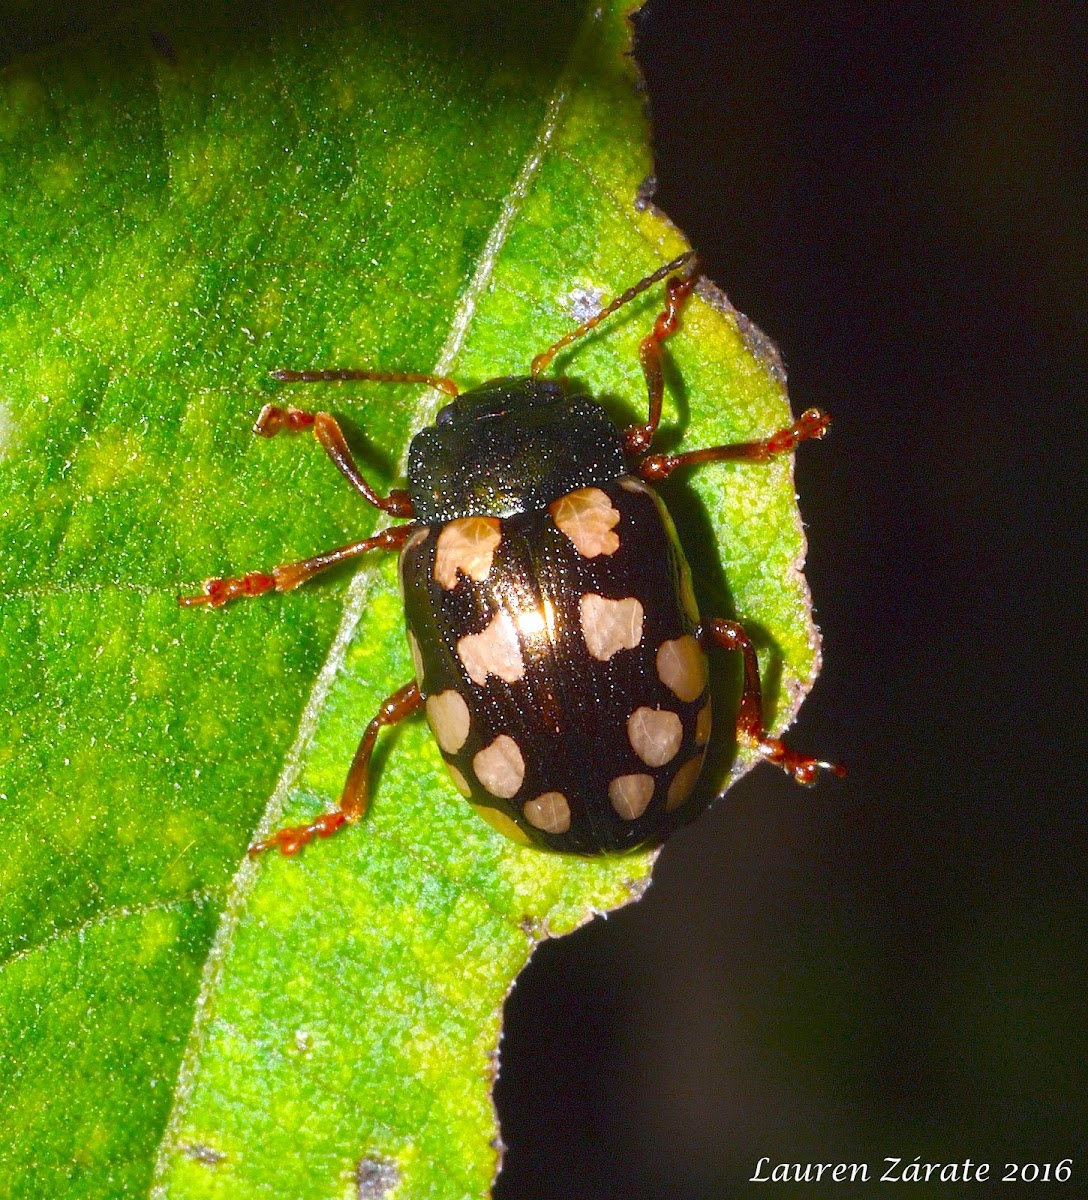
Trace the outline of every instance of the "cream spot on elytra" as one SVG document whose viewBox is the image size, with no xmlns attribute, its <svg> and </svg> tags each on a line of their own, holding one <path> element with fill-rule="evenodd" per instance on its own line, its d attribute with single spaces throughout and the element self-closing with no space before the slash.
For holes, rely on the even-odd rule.
<svg viewBox="0 0 1088 1200">
<path fill-rule="evenodd" d="M 471 795 L 471 788 L 463 774 L 457 767 L 450 763 L 446 763 L 446 767 L 449 775 L 455 787 L 463 796 L 468 797 Z"/>
<path fill-rule="evenodd" d="M 663 641 L 657 652 L 656 661 L 659 678 L 680 700 L 687 702 L 695 700 L 704 690 L 707 682 L 707 664 L 705 655 L 695 639 L 689 635 L 684 635 L 679 638 Z"/>
<path fill-rule="evenodd" d="M 643 606 L 637 598 L 632 597 L 616 600 L 606 598 L 594 593 L 586 593 L 580 599 L 580 614 L 583 633 L 589 653 L 600 661 L 607 661 L 621 649 L 633 649 L 641 642 L 643 619 Z"/>
<path fill-rule="evenodd" d="M 608 792 L 613 807 L 619 816 L 627 820 L 633 820 L 642 815 L 649 803 L 654 791 L 654 778 L 647 774 L 630 774 L 617 777 L 610 782 Z"/>
<path fill-rule="evenodd" d="M 507 610 L 501 609 L 481 633 L 466 635 L 458 640 L 456 648 L 458 656 L 470 678 L 479 686 L 485 685 L 489 673 L 510 684 L 523 677 L 525 668 L 514 622 Z"/>
<path fill-rule="evenodd" d="M 642 706 L 631 714 L 627 722 L 628 737 L 635 752 L 643 762 L 652 767 L 662 766 L 673 758 L 681 745 L 683 732 L 680 718 L 675 712 Z"/>
<path fill-rule="evenodd" d="M 531 844 L 531 839 L 517 824 L 510 816 L 496 808 L 484 805 L 472 804 L 474 811 L 485 821 L 500 833 L 518 843 L 525 845 Z"/>
<path fill-rule="evenodd" d="M 694 592 L 690 568 L 686 562 L 682 562 L 680 568 L 679 588 L 681 602 L 685 612 L 694 623 L 698 624 L 700 617 L 698 606 Z"/>
<path fill-rule="evenodd" d="M 525 762 L 517 743 L 507 735 L 503 734 L 494 739 L 488 746 L 478 752 L 473 759 L 473 768 L 479 782 L 495 796 L 506 799 L 511 798 L 521 786 L 525 773 Z"/>
<path fill-rule="evenodd" d="M 477 582 L 482 582 L 490 571 L 495 551 L 501 540 L 501 524 L 497 518 L 475 516 L 449 521 L 442 529 L 438 537 L 434 566 L 434 577 L 443 588 L 450 591 L 457 586 L 459 571 Z"/>
<path fill-rule="evenodd" d="M 591 487 L 576 490 L 549 504 L 549 510 L 557 527 L 567 536 L 584 557 L 591 558 L 602 554 L 610 555 L 616 551 L 620 544 L 619 536 L 613 531 L 620 518 L 620 513 L 613 505 L 607 494 L 599 488 Z"/>
<path fill-rule="evenodd" d="M 549 833 L 556 834 L 567 832 L 570 828 L 571 814 L 567 799 L 562 793 L 550 791 L 526 802 L 522 808 L 526 820 L 535 827 Z"/>
<path fill-rule="evenodd" d="M 705 755 L 701 753 L 681 767 L 677 772 L 669 786 L 666 797 L 666 811 L 672 811 L 679 806 L 688 798 L 700 775 Z"/>
<path fill-rule="evenodd" d="M 441 749 L 452 754 L 461 749 L 467 739 L 470 725 L 470 712 L 464 699 L 455 689 L 448 689 L 428 698 L 425 705 L 427 718 Z"/>
<path fill-rule="evenodd" d="M 695 739 L 697 745 L 703 745 L 708 742 L 712 727 L 712 706 L 710 698 L 696 716 Z"/>
</svg>

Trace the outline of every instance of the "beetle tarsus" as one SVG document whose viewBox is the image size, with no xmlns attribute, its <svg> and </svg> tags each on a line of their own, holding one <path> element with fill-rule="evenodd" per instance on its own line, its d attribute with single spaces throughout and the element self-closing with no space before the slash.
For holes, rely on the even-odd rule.
<svg viewBox="0 0 1088 1200">
<path fill-rule="evenodd" d="M 345 826 L 359 820 L 368 809 L 368 779 L 371 756 L 381 729 L 396 724 L 417 710 L 423 702 L 417 683 L 413 681 L 386 698 L 364 732 L 345 783 L 338 809 L 323 813 L 311 823 L 279 830 L 270 837 L 250 847 L 248 853 L 252 857 L 277 846 L 285 856 L 291 856 L 316 837 L 329 837 Z"/>
<path fill-rule="evenodd" d="M 719 461 L 765 462 L 779 455 L 792 452 L 800 442 L 823 438 L 832 422 L 829 413 L 811 407 L 794 423 L 775 432 L 767 438 L 706 448 L 674 454 L 655 454 L 646 456 L 636 467 L 637 474 L 647 482 L 656 483 L 665 479 L 679 468 Z M 631 427 L 636 430 L 642 427 Z"/>
<path fill-rule="evenodd" d="M 778 766 L 803 786 L 814 786 L 820 769 L 827 770 L 841 778 L 846 774 L 844 766 L 803 755 L 789 747 L 780 739 L 770 736 L 765 729 L 762 712 L 762 693 L 758 662 L 754 645 L 740 622 L 720 618 L 712 618 L 704 622 L 700 630 L 700 637 L 705 643 L 708 639 L 721 648 L 741 651 L 744 665 L 743 686 L 736 724 L 736 736 L 740 744 L 757 751 L 768 761 Z"/>
<path fill-rule="evenodd" d="M 418 526 L 412 524 L 388 527 L 370 537 L 300 561 L 276 566 L 271 573 L 252 572 L 240 577 L 213 578 L 206 580 L 201 594 L 178 596 L 179 603 L 184 606 L 205 605 L 219 607 L 233 600 L 258 596 L 272 590 L 283 592 L 291 591 L 320 572 L 372 549 L 399 550 Z"/>
<path fill-rule="evenodd" d="M 820 770 L 825 770 L 840 778 L 846 777 L 846 769 L 842 764 L 834 763 L 806 756 L 785 745 L 780 739 L 765 736 L 749 743 L 750 747 L 757 750 L 767 761 L 779 767 L 788 774 L 798 783 L 806 787 L 815 787 Z"/>
<path fill-rule="evenodd" d="M 314 413 L 291 406 L 281 407 L 267 403 L 262 409 L 253 427 L 253 433 L 259 436 L 272 437 L 281 432 L 299 432 L 313 427 L 316 417 Z"/>
<path fill-rule="evenodd" d="M 276 588 L 278 584 L 274 575 L 263 572 L 251 572 L 239 577 L 215 577 L 204 580 L 202 593 L 178 595 L 178 603 L 185 607 L 205 605 L 212 607 L 219 607 L 233 600 L 258 596 Z"/>
<path fill-rule="evenodd" d="M 324 813 L 314 821 L 308 824 L 280 829 L 270 837 L 249 847 L 248 851 L 249 857 L 254 857 L 270 849 L 278 847 L 284 856 L 293 856 L 304 846 L 316 837 L 329 837 L 354 818 L 343 810 L 339 809 Z"/>
</svg>

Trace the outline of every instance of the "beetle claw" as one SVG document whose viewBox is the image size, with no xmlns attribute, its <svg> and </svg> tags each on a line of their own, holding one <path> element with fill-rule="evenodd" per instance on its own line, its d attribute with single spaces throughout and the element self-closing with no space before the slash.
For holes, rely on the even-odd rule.
<svg viewBox="0 0 1088 1200">
<path fill-rule="evenodd" d="M 249 847 L 248 856 L 254 857 L 277 846 L 285 856 L 292 856 L 315 837 L 329 837 L 350 820 L 348 813 L 338 809 L 323 814 L 310 824 L 283 828 L 278 830 L 271 837 Z"/>
</svg>

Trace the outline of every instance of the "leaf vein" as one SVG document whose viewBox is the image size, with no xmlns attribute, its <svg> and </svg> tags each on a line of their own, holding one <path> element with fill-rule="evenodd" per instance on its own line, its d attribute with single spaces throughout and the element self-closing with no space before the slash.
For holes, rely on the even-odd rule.
<svg viewBox="0 0 1088 1200">
<path fill-rule="evenodd" d="M 197 889 L 189 893 L 169 898 L 159 898 L 135 905 L 110 905 L 82 922 L 53 929 L 48 936 L 36 942 L 19 948 L 0 958 L 0 971 L 72 937 L 81 937 L 86 933 L 115 919 L 144 915 L 156 911 L 167 911 L 191 904 L 199 905 L 217 897 L 224 889 L 214 887 Z"/>
<path fill-rule="evenodd" d="M 449 332 L 432 374 L 448 375 L 460 353 L 479 300 L 488 285 L 513 224 L 521 210 L 563 114 L 573 83 L 573 70 L 588 31 L 601 19 L 602 9 L 598 7 L 590 12 L 553 90 L 534 143 L 505 196 L 469 283 L 462 293 Z M 228 898 L 207 959 L 189 1035 L 174 1090 L 174 1102 L 163 1133 L 155 1163 L 150 1194 L 153 1200 L 164 1199 L 167 1175 L 188 1100 L 196 1084 L 205 1021 L 249 893 L 257 878 L 257 863 L 245 859 L 228 887 Z M 348 589 L 342 621 L 301 716 L 297 732 L 256 833 L 269 829 L 280 813 L 289 792 L 302 767 L 303 759 L 364 609 L 366 600 L 377 581 L 376 564 L 366 564 L 357 572 Z M 446 401 L 423 393 L 417 405 L 412 431 L 431 421 L 438 404 Z M 400 464 L 403 471 L 407 448 Z"/>
</svg>

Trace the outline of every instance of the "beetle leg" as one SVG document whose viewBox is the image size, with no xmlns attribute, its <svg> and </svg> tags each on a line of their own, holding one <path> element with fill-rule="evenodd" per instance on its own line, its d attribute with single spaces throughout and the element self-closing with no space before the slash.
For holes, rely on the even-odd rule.
<svg viewBox="0 0 1088 1200">
<path fill-rule="evenodd" d="M 296 432 L 310 427 L 333 463 L 367 502 L 395 517 L 412 517 L 413 509 L 408 492 L 394 488 L 387 497 L 379 496 L 359 471 L 338 423 L 332 415 L 322 412 L 313 413 L 292 407 L 283 408 L 268 404 L 262 409 L 252 431 L 260 436 L 271 437 L 282 431 Z"/>
<path fill-rule="evenodd" d="M 360 819 L 366 812 L 368 801 L 368 776 L 371 757 L 380 729 L 397 723 L 417 710 L 423 702 L 417 683 L 413 681 L 385 699 L 366 728 L 353 760 L 341 795 L 339 808 L 323 814 L 310 824 L 280 829 L 269 838 L 250 847 L 248 854 L 254 856 L 277 845 L 284 855 L 292 855 L 315 837 L 328 837 L 344 826 Z"/>
<path fill-rule="evenodd" d="M 815 408 L 810 408 L 804 412 L 799 420 L 764 439 L 701 449 L 677 454 L 656 454 L 645 457 L 636 468 L 637 473 L 648 482 L 660 482 L 678 468 L 716 461 L 739 460 L 754 462 L 764 462 L 777 455 L 792 452 L 801 441 L 823 438 L 829 427 L 831 419 L 829 414 Z"/>
<path fill-rule="evenodd" d="M 630 455 L 641 454 L 649 449 L 660 422 L 664 387 L 661 344 L 680 327 L 680 314 L 698 279 L 698 259 L 694 266 L 684 273 L 669 279 L 667 285 L 666 307 L 657 315 L 652 331 L 640 343 L 639 356 L 647 386 L 649 404 L 648 419 L 645 424 L 628 426 L 623 435 L 624 450 Z"/>
<path fill-rule="evenodd" d="M 700 627 L 699 635 L 704 644 L 709 639 L 723 648 L 741 650 L 744 663 L 744 681 L 736 725 L 737 740 L 740 744 L 759 751 L 767 760 L 779 766 L 801 784 L 808 786 L 815 784 L 818 769 L 830 770 L 841 779 L 845 774 L 845 768 L 841 765 L 804 756 L 786 746 L 781 740 L 768 735 L 763 722 L 761 684 L 755 647 L 739 622 L 713 617 Z"/>
<path fill-rule="evenodd" d="M 207 605 L 217 607 L 236 599 L 260 595 L 272 590 L 285 591 L 292 590 L 313 576 L 335 565 L 373 549 L 399 550 L 410 536 L 419 526 L 414 523 L 386 528 L 370 537 L 300 561 L 275 567 L 271 573 L 254 572 L 238 577 L 212 578 L 204 581 L 202 593 L 178 596 L 178 602 L 183 606 Z"/>
</svg>

